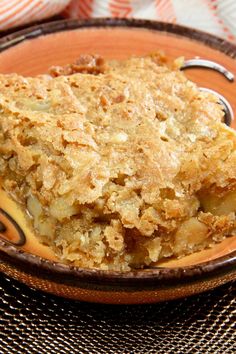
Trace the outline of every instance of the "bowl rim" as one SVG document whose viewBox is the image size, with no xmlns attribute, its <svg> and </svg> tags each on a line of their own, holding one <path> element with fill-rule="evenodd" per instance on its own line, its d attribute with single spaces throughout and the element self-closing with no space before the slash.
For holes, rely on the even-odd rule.
<svg viewBox="0 0 236 354">
<path fill-rule="evenodd" d="M 101 17 L 103 18 L 81 19 L 60 20 L 38 24 L 22 29 L 6 35 L 0 38 L 0 53 L 28 39 L 32 39 L 44 35 L 70 30 L 74 30 L 88 28 L 132 28 L 138 28 L 155 31 L 164 32 L 198 41 L 212 48 L 220 51 L 232 58 L 236 58 L 236 44 L 228 41 L 222 38 L 207 32 L 191 27 L 168 22 L 128 18 L 117 18 Z"/>
<path fill-rule="evenodd" d="M 175 287 L 181 284 L 188 284 L 197 282 L 201 282 L 229 274 L 236 274 L 236 250 L 221 257 L 202 263 L 190 266 L 172 268 L 162 267 L 145 269 L 133 270 L 126 272 L 122 272 L 107 270 L 88 269 L 67 265 L 46 259 L 22 250 L 6 241 L 0 238 L 0 261 L 2 260 L 7 264 L 16 269 L 44 279 L 53 281 L 57 283 L 64 284 L 86 288 L 93 288 L 112 291 L 125 289 L 126 291 L 154 289 L 158 287 L 165 288 Z M 78 20 L 62 20 L 40 24 L 13 33 L 5 36 L 0 39 L 0 53 L 26 40 L 57 32 L 83 29 L 86 28 L 124 28 L 137 29 L 137 28 L 168 33 L 184 38 L 189 38 L 212 48 L 220 51 L 232 58 L 236 58 L 236 45 L 214 35 L 198 30 L 180 25 L 162 22 L 147 20 L 107 18 L 98 18 L 100 19 Z"/>
<path fill-rule="evenodd" d="M 36 275 L 42 279 L 52 281 L 56 283 L 84 288 L 100 289 L 112 291 L 123 290 L 127 291 L 140 290 L 153 290 L 157 288 L 167 289 L 178 287 L 180 284 L 184 286 L 205 281 L 227 275 L 236 276 L 236 251 L 210 261 L 190 266 L 170 268 L 162 267 L 133 270 L 124 272 L 105 270 L 81 268 L 46 259 L 19 249 L 8 242 L 0 238 L 0 260 L 13 267 L 16 271 L 20 271 L 34 276 Z"/>
</svg>

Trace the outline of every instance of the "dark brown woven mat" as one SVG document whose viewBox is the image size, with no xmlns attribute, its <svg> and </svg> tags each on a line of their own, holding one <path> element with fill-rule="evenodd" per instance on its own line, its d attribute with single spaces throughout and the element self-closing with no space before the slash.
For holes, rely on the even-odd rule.
<svg viewBox="0 0 236 354">
<path fill-rule="evenodd" d="M 182 353 L 213 353 L 236 354 L 235 319 L 235 284 L 228 284 L 213 291 L 189 298 L 177 301 L 152 305 L 120 306 L 102 305 L 76 302 L 48 295 L 29 288 L 11 279 L 0 274 L 0 294 L 1 298 L 0 309 L 0 353 L 45 353 L 49 354 L 68 353 L 99 353 L 103 354 L 116 353 L 151 353 L 155 354 Z"/>
</svg>

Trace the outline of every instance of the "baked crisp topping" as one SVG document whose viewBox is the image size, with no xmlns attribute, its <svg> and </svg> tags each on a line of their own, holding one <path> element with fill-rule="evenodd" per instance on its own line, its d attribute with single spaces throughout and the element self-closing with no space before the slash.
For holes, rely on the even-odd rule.
<svg viewBox="0 0 236 354">
<path fill-rule="evenodd" d="M 222 123 L 223 110 L 213 95 L 200 91 L 178 68 L 178 61 L 168 66 L 153 55 L 145 58 L 131 58 L 127 60 L 106 62 L 98 56 L 81 56 L 75 65 L 50 69 L 51 76 L 44 75 L 33 78 L 16 75 L 0 75 L 0 171 L 4 188 L 18 203 L 27 208 L 32 217 L 31 222 L 40 240 L 51 247 L 62 261 L 86 268 L 112 269 L 125 271 L 131 268 L 147 266 L 165 257 L 179 257 L 208 247 L 234 233 L 236 204 L 236 137 L 235 132 Z"/>
</svg>

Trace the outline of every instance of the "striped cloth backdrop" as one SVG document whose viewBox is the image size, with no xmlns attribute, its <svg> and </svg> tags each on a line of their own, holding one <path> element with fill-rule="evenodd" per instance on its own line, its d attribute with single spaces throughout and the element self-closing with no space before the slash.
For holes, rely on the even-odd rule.
<svg viewBox="0 0 236 354">
<path fill-rule="evenodd" d="M 70 0 L 0 0 L 0 30 L 4 30 L 9 28 L 18 26 L 50 17 L 61 12 L 70 2 Z"/>
<path fill-rule="evenodd" d="M 236 0 L 71 0 L 0 0 L 0 30 L 17 26 L 34 21 L 47 18 L 62 12 L 63 16 L 67 18 L 78 18 L 85 19 L 93 17 L 130 17 L 157 20 L 178 23 L 212 33 L 229 40 L 236 42 Z"/>
</svg>

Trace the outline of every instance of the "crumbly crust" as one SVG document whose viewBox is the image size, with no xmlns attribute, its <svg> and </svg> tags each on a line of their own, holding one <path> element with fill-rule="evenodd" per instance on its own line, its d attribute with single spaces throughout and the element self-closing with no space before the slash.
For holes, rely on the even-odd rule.
<svg viewBox="0 0 236 354">
<path fill-rule="evenodd" d="M 33 78 L 16 75 L 0 75 L 0 171 L 4 187 L 21 205 L 26 206 L 31 215 L 34 228 L 42 241 L 52 247 L 61 260 L 81 267 L 119 270 L 126 271 L 133 267 L 143 267 L 166 257 L 179 257 L 207 247 L 234 233 L 236 207 L 232 201 L 236 196 L 236 134 L 222 123 L 223 112 L 215 97 L 208 93 L 200 92 L 195 84 L 189 81 L 175 63 L 168 66 L 161 59 L 154 56 L 107 62 L 98 57 L 86 56 L 86 60 L 79 59 L 75 67 L 53 68 L 50 74 Z"/>
</svg>

